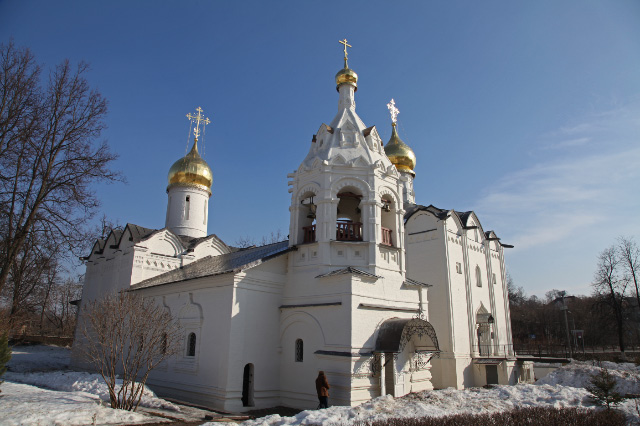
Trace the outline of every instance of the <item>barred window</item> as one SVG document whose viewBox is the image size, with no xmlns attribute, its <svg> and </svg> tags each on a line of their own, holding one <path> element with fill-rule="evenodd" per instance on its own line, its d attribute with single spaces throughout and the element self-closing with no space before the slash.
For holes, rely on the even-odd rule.
<svg viewBox="0 0 640 426">
<path fill-rule="evenodd" d="M 295 361 L 298 362 L 303 362 L 303 340 L 301 339 L 297 339 L 295 343 Z"/>
<path fill-rule="evenodd" d="M 196 337 L 195 333 L 190 333 L 188 337 L 188 341 L 187 356 L 194 357 L 196 352 Z"/>
</svg>

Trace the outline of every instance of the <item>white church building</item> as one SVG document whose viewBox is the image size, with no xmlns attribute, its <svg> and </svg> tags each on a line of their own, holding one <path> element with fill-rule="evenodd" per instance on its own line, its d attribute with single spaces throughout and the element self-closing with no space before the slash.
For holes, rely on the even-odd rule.
<svg viewBox="0 0 640 426">
<path fill-rule="evenodd" d="M 356 112 L 357 74 L 347 66 L 346 44 L 344 66 L 337 74 L 338 112 L 329 124 L 322 124 L 311 141 L 308 153 L 295 172 L 288 175 L 291 194 L 289 240 L 258 247 L 238 248 L 227 245 L 215 235 L 207 236 L 208 206 L 212 183 L 212 170 L 197 151 L 200 127 L 208 122 L 199 110 L 189 117 L 196 122 L 194 148 L 169 169 L 167 218 L 164 229 L 150 229 L 131 224 L 96 242 L 87 258 L 82 304 L 116 291 L 132 291 L 161 303 L 179 322 L 184 333 L 181 352 L 152 373 L 147 384 L 159 394 L 221 410 L 235 412 L 281 405 L 299 408 L 315 408 L 318 404 L 314 382 L 319 370 L 324 370 L 331 386 L 331 405 L 355 405 L 384 394 L 399 396 L 428 389 L 517 383 L 530 366 L 518 362 L 513 351 L 504 260 L 504 246 L 493 231 L 485 231 L 474 212 L 461 212 L 417 204 L 413 187 L 416 159 L 412 150 L 399 138 L 395 125 L 397 110 L 391 101 L 392 136 L 385 147 L 375 126 L 367 127 Z"/>
</svg>

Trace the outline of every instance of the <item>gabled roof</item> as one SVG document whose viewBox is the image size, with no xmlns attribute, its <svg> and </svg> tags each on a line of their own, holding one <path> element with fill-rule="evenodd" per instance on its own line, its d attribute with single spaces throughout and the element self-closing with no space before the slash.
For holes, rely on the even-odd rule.
<svg viewBox="0 0 640 426">
<path fill-rule="evenodd" d="M 373 278 L 381 278 L 381 277 L 359 269 L 352 267 L 349 267 L 341 269 L 335 270 L 328 273 L 322 274 L 315 278 L 321 278 L 340 275 L 347 274 L 354 274 L 368 277 Z"/>
<path fill-rule="evenodd" d="M 147 238 L 157 231 L 157 230 L 142 227 L 138 225 L 127 223 L 125 230 L 128 228 L 131 234 L 131 239 L 135 244 Z"/>
<path fill-rule="evenodd" d="M 166 228 L 160 229 L 155 229 L 147 228 L 137 225 L 131 223 L 127 223 L 123 230 L 113 229 L 109 234 L 107 241 L 112 234 L 115 242 L 111 248 L 119 248 L 124 234 L 129 230 L 131 237 L 128 239 L 135 244 L 145 241 L 158 233 L 166 230 L 176 236 L 182 244 L 185 250 L 192 251 L 198 244 L 211 239 L 215 239 L 221 246 L 226 247 L 231 253 L 240 249 L 229 246 L 214 234 L 204 237 L 197 238 L 185 236 L 177 235 Z M 89 259 L 93 253 L 100 254 L 104 252 L 106 242 L 102 239 L 98 239 L 92 248 L 92 252 L 87 256 L 81 259 Z M 98 244 L 99 249 L 95 250 L 96 244 Z"/>
<path fill-rule="evenodd" d="M 404 217 L 405 224 L 408 219 L 416 213 L 420 211 L 427 211 L 431 213 L 439 219 L 443 220 L 450 216 L 452 210 L 444 210 L 436 207 L 432 205 L 426 206 L 414 204 L 406 208 L 406 211 Z"/>
<path fill-rule="evenodd" d="M 238 249 L 231 253 L 215 256 L 208 256 L 180 268 L 165 273 L 138 283 L 131 286 L 130 290 L 136 290 L 166 284 L 180 282 L 193 279 L 230 273 L 237 273 L 256 266 L 273 258 L 295 249 L 295 247 L 290 248 L 288 240 L 277 243 L 245 249 Z"/>
<path fill-rule="evenodd" d="M 422 211 L 426 211 L 432 214 L 441 220 L 445 220 L 449 217 L 456 216 L 462 225 L 463 226 L 468 229 L 468 221 L 471 216 L 476 216 L 475 213 L 471 211 L 462 212 L 453 210 L 446 210 L 438 208 L 432 205 L 426 206 L 416 204 L 412 204 L 405 209 L 404 222 L 406 223 L 415 213 Z M 511 248 L 514 246 L 501 243 L 494 231 L 483 232 L 485 238 L 492 240 L 497 240 L 500 244 L 502 246 L 506 248 Z M 477 218 L 478 222 L 478 228 L 482 231 L 482 226 Z"/>
</svg>

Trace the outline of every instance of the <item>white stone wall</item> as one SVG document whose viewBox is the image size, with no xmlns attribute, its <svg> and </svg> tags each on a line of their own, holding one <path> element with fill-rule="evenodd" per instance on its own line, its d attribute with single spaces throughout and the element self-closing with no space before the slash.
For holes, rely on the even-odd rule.
<svg viewBox="0 0 640 426">
<path fill-rule="evenodd" d="M 407 223 L 405 229 L 407 236 L 407 276 L 434 285 L 429 291 L 429 318 L 437 333 L 442 352 L 440 358 L 432 361 L 433 384 L 437 387 L 453 386 L 459 388 L 486 384 L 484 368 L 472 364 L 472 359 L 479 356 L 476 314 L 483 308 L 494 317 L 491 356 L 512 356 L 510 321 L 508 314 L 508 297 L 506 291 L 503 251 L 497 242 L 485 240 L 480 223 L 474 215 L 470 216 L 466 230 L 454 215 L 443 221 L 438 219 L 430 213 L 421 211 L 414 214 Z M 510 383 L 512 367 L 504 365 L 499 375 L 501 383 Z M 481 287 L 477 285 L 476 267 L 480 272 Z M 492 278 L 495 273 L 495 285 Z"/>
</svg>

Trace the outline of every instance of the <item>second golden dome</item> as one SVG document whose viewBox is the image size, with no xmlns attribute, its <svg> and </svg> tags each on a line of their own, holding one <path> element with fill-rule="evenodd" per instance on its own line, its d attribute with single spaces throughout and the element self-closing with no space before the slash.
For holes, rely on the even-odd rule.
<svg viewBox="0 0 640 426">
<path fill-rule="evenodd" d="M 392 123 L 392 134 L 390 139 L 384 149 L 387 156 L 400 172 L 408 172 L 415 176 L 416 156 L 412 149 L 399 138 L 396 128 L 396 123 Z"/>
</svg>

